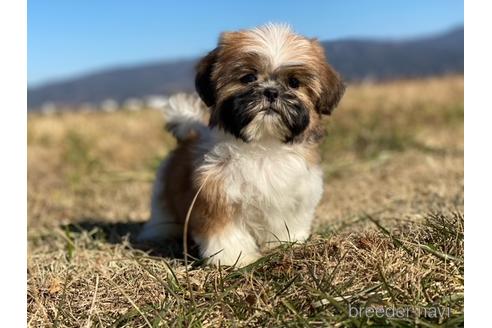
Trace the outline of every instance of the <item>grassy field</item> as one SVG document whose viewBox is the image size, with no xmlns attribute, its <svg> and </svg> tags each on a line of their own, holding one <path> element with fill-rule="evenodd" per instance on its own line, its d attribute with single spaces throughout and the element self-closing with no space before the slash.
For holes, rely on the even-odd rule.
<svg viewBox="0 0 492 328">
<path fill-rule="evenodd" d="M 322 147 L 325 193 L 317 212 L 313 237 L 304 245 L 284 244 L 250 266 L 240 270 L 204 267 L 196 260 L 186 269 L 178 243 L 151 250 L 132 244 L 132 238 L 149 215 L 151 185 L 157 164 L 173 146 L 173 140 L 163 129 L 162 115 L 154 111 L 102 113 L 67 113 L 49 116 L 28 115 L 28 325 L 34 327 L 117 327 L 320 326 L 355 327 L 371 325 L 407 327 L 462 326 L 464 321 L 463 204 L 463 76 L 442 78 L 351 86 L 327 126 L 328 136 Z"/>
</svg>

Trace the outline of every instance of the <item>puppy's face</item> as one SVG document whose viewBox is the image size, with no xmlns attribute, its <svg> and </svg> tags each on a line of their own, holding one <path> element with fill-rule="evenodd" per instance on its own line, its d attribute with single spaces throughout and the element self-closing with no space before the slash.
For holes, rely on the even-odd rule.
<svg viewBox="0 0 492 328">
<path fill-rule="evenodd" d="M 210 126 L 220 128 L 247 142 L 256 142 L 269 139 L 279 140 L 283 142 L 300 142 L 318 139 L 322 131 L 319 120 L 322 114 L 330 114 L 342 96 L 344 87 L 338 75 L 327 63 L 323 49 L 318 41 L 295 35 L 286 25 L 274 25 L 270 24 L 256 29 L 223 33 L 218 46 L 199 62 L 195 82 L 197 91 L 203 100 L 211 109 Z"/>
</svg>

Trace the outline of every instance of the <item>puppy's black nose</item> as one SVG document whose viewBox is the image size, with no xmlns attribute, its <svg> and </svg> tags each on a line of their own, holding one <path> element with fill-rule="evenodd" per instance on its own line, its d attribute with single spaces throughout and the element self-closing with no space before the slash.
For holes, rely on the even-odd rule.
<svg viewBox="0 0 492 328">
<path fill-rule="evenodd" d="M 270 88 L 266 88 L 263 93 L 270 102 L 274 102 L 277 97 L 278 97 L 279 93 L 277 89 L 269 87 Z"/>
</svg>

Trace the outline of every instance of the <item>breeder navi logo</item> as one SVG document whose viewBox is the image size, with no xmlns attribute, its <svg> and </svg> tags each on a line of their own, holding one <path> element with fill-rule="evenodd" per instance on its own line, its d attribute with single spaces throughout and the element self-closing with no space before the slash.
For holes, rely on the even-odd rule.
<svg viewBox="0 0 492 328">
<path fill-rule="evenodd" d="M 428 307 L 408 306 L 394 307 L 396 306 L 386 307 L 381 306 L 353 307 L 350 303 L 348 308 L 350 317 L 384 318 L 404 318 L 415 317 L 438 318 L 450 318 L 450 307 L 445 307 L 434 306 Z"/>
</svg>

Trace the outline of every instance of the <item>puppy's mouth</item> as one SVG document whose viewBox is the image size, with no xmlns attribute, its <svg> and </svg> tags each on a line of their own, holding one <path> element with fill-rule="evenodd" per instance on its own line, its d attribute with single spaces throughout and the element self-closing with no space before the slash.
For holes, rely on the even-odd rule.
<svg viewBox="0 0 492 328">
<path fill-rule="evenodd" d="M 270 105 L 266 107 L 259 111 L 262 112 L 266 115 L 279 115 L 281 114 L 279 110 L 275 107 Z"/>
</svg>

